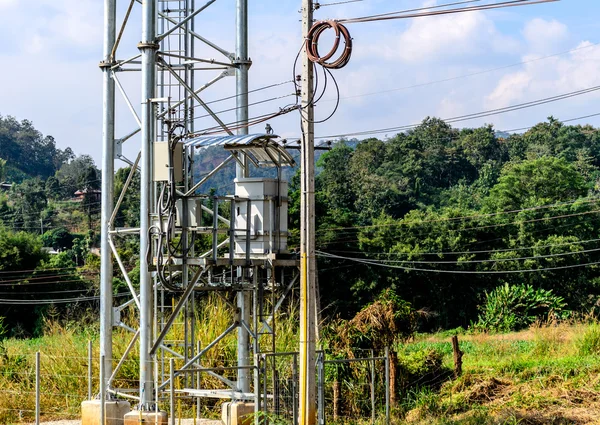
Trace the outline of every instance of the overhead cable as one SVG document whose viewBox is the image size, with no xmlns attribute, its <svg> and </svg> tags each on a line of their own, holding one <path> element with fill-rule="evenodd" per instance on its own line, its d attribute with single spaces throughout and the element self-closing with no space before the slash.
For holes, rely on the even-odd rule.
<svg viewBox="0 0 600 425">
<path fill-rule="evenodd" d="M 533 107 L 566 99 L 591 93 L 600 90 L 600 86 L 594 86 L 588 88 L 546 98 L 539 99 L 532 101 L 495 109 L 459 116 L 441 119 L 447 123 L 453 123 L 502 114 Z M 360 131 L 334 135 L 320 136 L 317 138 L 345 138 L 349 136 L 355 136 L 386 133 L 391 132 L 399 132 L 419 127 L 422 123 L 377 129 Z"/>
<path fill-rule="evenodd" d="M 578 203 L 592 203 L 600 201 L 600 197 L 591 197 L 587 198 L 581 198 L 568 201 L 542 205 L 519 209 L 501 211 L 492 213 L 481 214 L 477 214 L 466 216 L 449 217 L 429 220 L 420 220 L 416 222 L 408 223 L 408 225 L 413 226 L 416 224 L 422 224 L 457 221 L 479 219 L 493 217 L 506 214 L 514 214 L 519 213 L 572 205 Z M 362 229 L 372 228 L 393 227 L 404 225 L 407 225 L 407 223 L 390 223 L 392 224 L 375 225 L 353 226 L 327 228 L 321 229 L 316 232 L 324 232 L 345 230 Z"/>
<path fill-rule="evenodd" d="M 490 263 L 515 261 L 532 260 L 551 258 L 575 255 L 587 254 L 588 253 L 600 251 L 600 248 L 594 248 L 585 250 L 559 253 L 531 256 L 512 258 L 501 258 L 495 259 L 491 258 L 487 259 L 471 260 L 433 260 L 429 261 L 425 260 L 405 260 L 383 259 L 368 257 L 363 258 L 347 257 L 358 260 L 367 260 L 380 263 L 403 264 L 445 264 L 454 265 L 475 264 Z M 366 255 L 371 253 L 365 252 Z"/>
<path fill-rule="evenodd" d="M 484 5 L 462 7 L 451 9 L 412 13 L 408 13 L 405 11 L 392 12 L 385 14 L 374 15 L 356 18 L 344 19 L 339 19 L 338 22 L 347 24 L 388 20 L 403 19 L 409 19 L 423 17 L 444 15 L 468 12 L 479 11 L 503 8 L 539 4 L 560 1 L 558 0 L 512 0 Z"/>
<path fill-rule="evenodd" d="M 587 263 L 543 268 L 537 269 L 507 270 L 489 270 L 485 271 L 473 270 L 455 270 L 433 269 L 429 269 L 386 264 L 379 263 L 372 261 L 340 256 L 324 252 L 317 251 L 317 256 L 336 259 L 351 261 L 364 264 L 371 265 L 393 269 L 400 269 L 408 271 L 414 271 L 435 273 L 448 274 L 504 274 L 527 273 L 538 273 L 546 271 L 552 271 L 586 267 L 600 264 L 600 261 Z"/>
<path fill-rule="evenodd" d="M 365 253 L 389 256 L 412 255 L 419 256 L 430 255 L 434 256 L 451 255 L 487 254 L 490 253 L 505 252 L 529 250 L 538 249 L 560 247 L 570 245 L 575 245 L 579 244 L 583 245 L 596 242 L 600 242 L 600 238 L 594 238 L 596 239 L 581 240 L 565 242 L 554 244 L 547 244 L 543 245 L 519 247 L 496 249 L 481 250 L 461 251 L 449 251 L 433 252 L 429 251 L 403 252 L 386 252 L 384 253 L 380 252 L 376 253 L 369 251 L 356 251 L 334 250 L 332 252 L 347 254 L 363 254 Z"/>
</svg>

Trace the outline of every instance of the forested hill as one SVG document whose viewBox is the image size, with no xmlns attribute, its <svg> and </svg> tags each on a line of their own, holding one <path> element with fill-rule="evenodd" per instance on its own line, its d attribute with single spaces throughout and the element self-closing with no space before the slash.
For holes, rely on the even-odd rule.
<svg viewBox="0 0 600 425">
<path fill-rule="evenodd" d="M 28 120 L 18 121 L 13 117 L 9 116 L 5 117 L 0 116 L 0 158 L 6 161 L 5 177 L 10 181 L 19 183 L 27 178 L 38 177 L 45 179 L 55 174 L 63 164 L 73 159 L 75 155 L 70 148 L 63 150 L 57 149 L 53 136 L 43 136 L 41 132 L 35 129 L 32 123 Z"/>
<path fill-rule="evenodd" d="M 492 127 L 456 129 L 436 118 L 427 118 L 416 128 L 384 140 L 339 141 L 318 159 L 316 184 L 318 268 L 323 317 L 350 317 L 386 290 L 423 312 L 421 328 L 466 326 L 478 320 L 486 293 L 507 284 L 523 291 L 507 290 L 494 308 L 519 304 L 519 294 L 540 289 L 550 290 L 566 302 L 564 310 L 579 314 L 597 313 L 600 300 L 600 130 L 590 126 L 568 126 L 552 118 L 521 134 L 497 134 Z M 50 136 L 45 137 L 28 122 L 0 116 L 0 180 L 14 183 L 9 191 L 0 192 L 0 244 L 9 255 L 0 257 L 0 270 L 20 273 L 24 270 L 65 269 L 65 283 L 55 280 L 47 284 L 72 291 L 74 284 L 85 295 L 96 294 L 98 260 L 90 252 L 98 243 L 98 199 L 87 196 L 100 186 L 100 173 L 89 156 L 74 157 L 70 149 L 59 150 Z M 286 170 L 284 175 L 290 177 L 290 249 L 297 245 L 299 222 L 299 176 L 295 170 Z M 134 194 L 140 179 L 134 178 L 132 195 L 126 198 L 116 218 L 117 226 L 136 226 L 139 221 L 139 200 Z M 139 261 L 137 243 L 132 238 L 117 247 L 134 282 Z M 212 170 L 227 153 L 221 150 L 207 150 L 196 156 L 195 171 L 198 176 Z M 232 193 L 233 168 L 219 180 L 212 178 L 204 189 Z M 27 277 L 4 275 L 0 278 L 17 294 L 27 291 Z M 118 170 L 115 183 L 117 194 L 124 185 L 129 169 Z M 41 251 L 42 244 L 63 250 L 59 256 L 50 257 Z M 73 200 L 74 191 L 89 189 L 80 200 Z M 84 279 L 76 267 L 85 267 L 92 280 Z M 124 283 L 115 279 L 116 291 Z M 9 316 L 3 307 L 0 316 Z"/>
<path fill-rule="evenodd" d="M 478 317 L 477 306 L 481 305 L 486 292 L 504 284 L 550 289 L 565 300 L 570 310 L 588 313 L 600 306 L 600 222 L 599 218 L 600 148 L 600 131 L 590 126 L 567 126 L 552 118 L 520 135 L 498 137 L 491 126 L 458 130 L 437 119 L 427 118 L 419 127 L 386 140 L 371 139 L 360 142 L 354 150 L 341 143 L 320 158 L 319 164 L 321 171 L 317 178 L 317 247 L 319 251 L 319 279 L 323 309 L 350 316 L 386 288 L 392 288 L 398 296 L 429 313 L 425 326 L 442 327 L 466 326 Z"/>
</svg>

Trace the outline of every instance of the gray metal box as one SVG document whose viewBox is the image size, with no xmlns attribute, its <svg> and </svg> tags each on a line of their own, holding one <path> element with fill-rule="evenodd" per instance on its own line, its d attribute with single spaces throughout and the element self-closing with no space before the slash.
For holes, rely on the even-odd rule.
<svg viewBox="0 0 600 425">
<path fill-rule="evenodd" d="M 154 145 L 153 181 L 169 181 L 169 151 L 168 142 L 155 142 Z M 174 150 L 173 157 L 173 162 L 175 181 L 178 182 L 183 180 L 183 143 L 177 143 Z"/>
</svg>

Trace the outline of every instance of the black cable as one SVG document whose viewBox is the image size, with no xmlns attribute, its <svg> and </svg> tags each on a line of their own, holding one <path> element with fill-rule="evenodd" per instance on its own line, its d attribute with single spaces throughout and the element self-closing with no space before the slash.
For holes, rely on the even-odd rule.
<svg viewBox="0 0 600 425">
<path fill-rule="evenodd" d="M 515 111 L 558 101 L 586 94 L 600 90 L 600 86 L 594 86 L 589 88 L 537 100 L 495 109 L 454 117 L 442 119 L 445 123 L 452 123 L 491 116 Z M 391 132 L 395 131 L 399 132 L 403 130 L 407 130 L 419 127 L 421 123 L 378 129 L 370 130 L 334 135 L 320 136 L 320 138 L 344 138 L 350 136 L 357 136 Z"/>
</svg>

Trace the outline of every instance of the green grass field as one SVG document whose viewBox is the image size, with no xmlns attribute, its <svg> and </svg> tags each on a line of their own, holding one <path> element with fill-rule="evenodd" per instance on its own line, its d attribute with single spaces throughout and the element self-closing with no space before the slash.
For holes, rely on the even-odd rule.
<svg viewBox="0 0 600 425">
<path fill-rule="evenodd" d="M 463 374 L 455 380 L 449 372 L 453 367 L 452 347 L 449 332 L 417 335 L 411 342 L 395 347 L 400 360 L 397 404 L 392 411 L 392 423 L 427 424 L 569 424 L 600 423 L 600 325 L 579 323 L 535 327 L 522 332 L 498 335 L 478 334 L 459 334 L 460 347 L 463 352 Z M 78 418 L 81 401 L 87 398 L 87 344 L 90 339 L 94 342 L 94 389 L 97 384 L 97 331 L 48 323 L 45 337 L 30 340 L 6 339 L 0 343 L 0 424 L 8 424 L 32 421 L 35 396 L 35 351 L 41 351 L 42 377 L 42 412 L 45 419 Z M 207 340 L 216 335 L 229 319 L 226 306 L 215 298 L 199 309 L 196 327 L 200 340 Z M 407 359 L 419 358 L 420 353 L 432 353 L 442 360 L 442 372 L 437 375 L 410 375 L 404 369 Z M 277 320 L 279 334 L 278 351 L 295 350 L 297 345 L 296 326 L 291 314 Z M 207 364 L 216 366 L 229 365 L 235 361 L 235 338 L 232 334 L 222 345 L 209 353 Z M 119 385 L 136 387 L 138 356 L 134 349 L 133 357 L 125 365 L 118 379 Z M 115 331 L 115 355 L 120 355 L 128 344 L 130 336 L 126 331 Z M 168 338 L 179 339 L 177 327 Z"/>
</svg>

